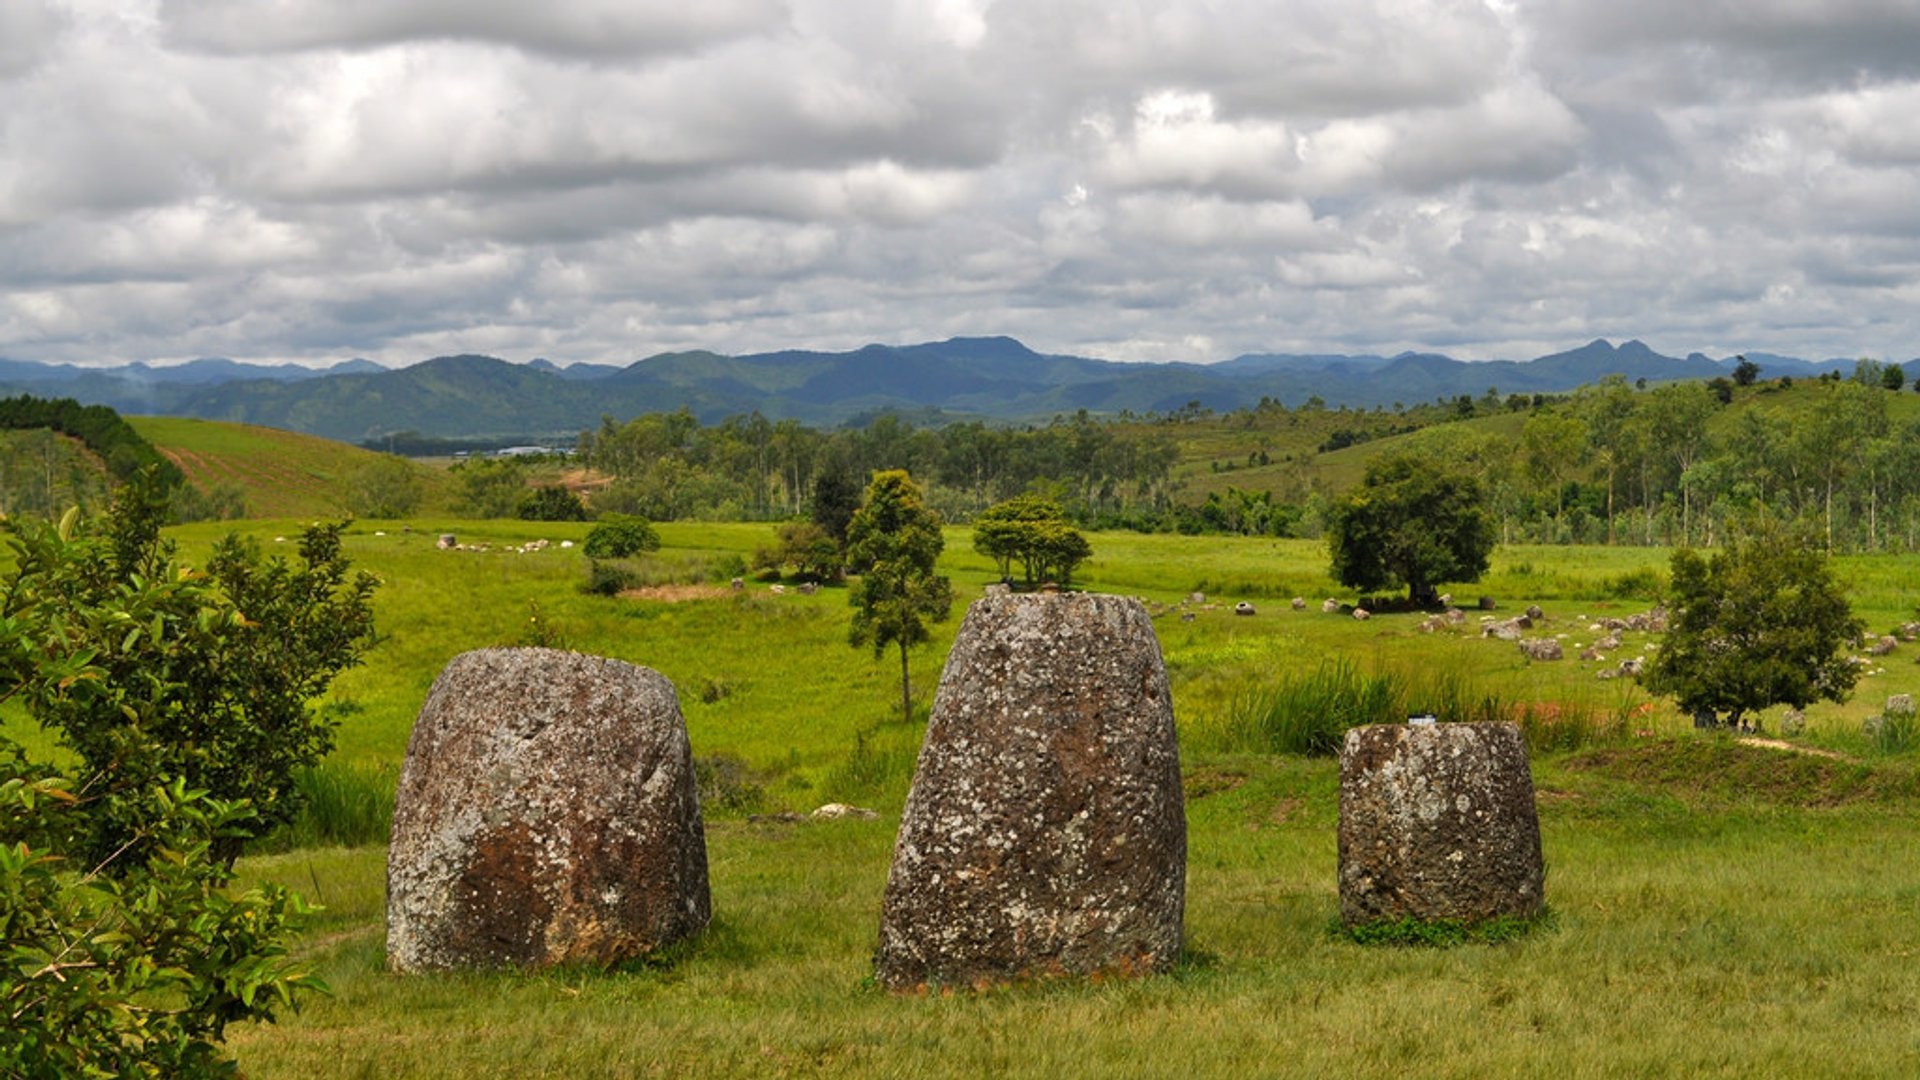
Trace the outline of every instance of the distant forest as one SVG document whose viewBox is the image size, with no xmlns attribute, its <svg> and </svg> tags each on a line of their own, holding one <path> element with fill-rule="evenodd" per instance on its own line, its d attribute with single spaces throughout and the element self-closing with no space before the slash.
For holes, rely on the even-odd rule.
<svg viewBox="0 0 1920 1080">
<path fill-rule="evenodd" d="M 1568 395 L 1467 395 L 1401 410 L 1330 409 L 1315 400 L 1292 410 L 1272 401 L 1219 415 L 1196 405 L 1170 413 L 1099 418 L 1083 412 L 1024 428 L 976 422 L 921 427 L 892 413 L 831 431 L 750 414 L 703 426 L 688 410 L 612 420 L 579 436 L 576 460 L 607 480 L 591 497 L 592 509 L 674 519 L 776 520 L 806 515 L 818 490 L 857 489 L 874 469 L 905 468 L 929 487 L 929 499 L 950 521 L 963 522 L 993 503 L 1028 491 L 1054 498 L 1084 527 L 1317 537 L 1331 496 L 1356 474 L 1324 466 L 1377 453 L 1405 452 L 1446 462 L 1481 479 L 1509 542 L 1713 545 L 1725 536 L 1729 519 L 1758 507 L 1813 526 L 1834 551 L 1920 550 L 1920 398 L 1901 392 L 1905 372 L 1864 360 L 1850 377 L 1759 381 L 1750 370 L 1733 379 L 1636 385 L 1616 376 Z M 491 477 L 526 464 L 479 460 L 455 469 L 478 492 Z"/>
</svg>

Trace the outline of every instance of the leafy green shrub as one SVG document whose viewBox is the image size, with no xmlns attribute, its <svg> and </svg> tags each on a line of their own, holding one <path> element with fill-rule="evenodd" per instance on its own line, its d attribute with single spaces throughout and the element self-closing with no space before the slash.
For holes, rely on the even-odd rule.
<svg viewBox="0 0 1920 1080">
<path fill-rule="evenodd" d="M 301 564 L 262 560 L 256 547 L 229 538 L 217 547 L 203 572 L 177 567 L 157 532 L 166 515 L 166 490 L 149 477 L 124 487 L 103 522 L 10 520 L 13 569 L 2 583 L 8 618 L 0 621 L 0 695 L 16 697 L 73 759 L 72 779 L 31 763 L 11 743 L 0 747 L 0 996 L 8 1015 L 0 1030 L 0 1074 L 35 1076 L 233 1076 L 216 1050 L 228 1022 L 265 1018 L 319 982 L 286 963 L 284 940 L 303 908 L 297 898 L 277 887 L 232 894 L 233 862 L 244 843 L 292 819 L 302 800 L 294 774 L 312 765 L 331 743 L 332 719 L 309 709 L 337 671 L 355 661 L 370 632 L 370 576 L 347 577 L 337 526 L 310 529 L 300 544 Z"/>
<path fill-rule="evenodd" d="M 87 821 L 103 801 L 85 793 L 90 786 L 42 774 L 15 757 L 0 768 L 0 1002 L 5 1002 L 6 1022 L 0 1025 L 0 1075 L 43 1077 L 116 1076 L 235 1076 L 238 1069 L 217 1053 L 227 1025 L 235 1021 L 272 1020 L 277 1007 L 293 1004 L 299 992 L 324 988 L 318 979 L 287 962 L 284 940 L 306 911 L 298 897 L 275 885 L 232 894 L 233 873 L 213 849 L 217 839 L 247 828 L 252 813 L 240 804 L 212 799 L 176 779 L 168 785 L 117 794 L 120 804 L 138 803 L 146 831 L 104 860 L 78 859 L 70 841 L 89 833 Z"/>
<path fill-rule="evenodd" d="M 160 538 L 168 494 L 151 481 L 124 485 L 104 519 L 82 521 L 72 512 L 58 526 L 16 519 L 8 523 L 15 569 L 5 583 L 15 633 L 27 627 L 40 634 L 0 664 L 28 714 L 77 757 L 87 775 L 110 780 L 85 817 L 94 834 L 83 850 L 97 860 L 146 833 L 151 804 L 142 793 L 177 779 L 237 806 L 238 824 L 215 840 L 224 858 L 237 857 L 245 835 L 263 835 L 294 817 L 299 798 L 290 781 L 293 770 L 317 763 L 332 746 L 333 722 L 310 707 L 338 671 L 357 663 L 372 633 L 372 576 L 350 573 L 337 524 L 312 527 L 300 538 L 298 562 L 263 558 L 258 543 L 230 536 L 217 544 L 202 571 L 176 566 L 171 543 Z M 36 667 L 39 655 L 74 669 Z"/>
<path fill-rule="evenodd" d="M 623 514 L 606 514 L 590 529 L 583 546 L 583 551 L 589 558 L 598 559 L 621 558 L 658 550 L 662 544 L 656 530 L 645 518 Z"/>
</svg>

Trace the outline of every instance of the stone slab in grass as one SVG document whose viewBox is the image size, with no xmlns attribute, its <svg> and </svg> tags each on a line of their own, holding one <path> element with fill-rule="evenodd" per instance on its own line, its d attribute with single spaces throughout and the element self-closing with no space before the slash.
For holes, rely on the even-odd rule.
<svg viewBox="0 0 1920 1080">
<path fill-rule="evenodd" d="M 1532 779 L 1520 728 L 1507 722 L 1474 724 L 1376 725 L 1352 729 L 1346 734 L 1340 757 L 1339 885 L 1342 923 L 1349 926 L 1410 919 L 1475 924 L 1502 917 L 1533 918 L 1544 911 L 1544 870 Z"/>
<path fill-rule="evenodd" d="M 659 949 L 706 926 L 710 913 L 706 852 L 688 738 L 673 686 L 655 671 L 614 660 L 540 648 L 496 648 L 455 656 L 435 681 L 412 732 L 398 787 L 388 867 L 388 962 L 397 971 L 614 963 Z"/>
<path fill-rule="evenodd" d="M 879 982 L 893 990 L 976 986 L 1030 977 L 1164 971 L 1177 960 L 1182 945 L 1186 833 L 1177 744 L 1166 671 L 1148 614 L 1136 599 L 1087 594 L 991 595 L 971 605 L 943 672 L 897 840 L 884 902 L 876 969 Z"/>
</svg>

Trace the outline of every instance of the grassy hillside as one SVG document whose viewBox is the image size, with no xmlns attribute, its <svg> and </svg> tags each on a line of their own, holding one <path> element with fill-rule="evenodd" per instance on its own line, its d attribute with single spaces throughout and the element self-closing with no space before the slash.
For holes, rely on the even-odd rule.
<svg viewBox="0 0 1920 1080">
<path fill-rule="evenodd" d="M 282 517 L 307 519 L 342 516 L 347 505 L 347 490 L 355 471 L 378 456 L 370 451 L 318 437 L 271 428 L 180 417 L 130 416 L 128 422 L 185 472 L 190 482 L 207 490 L 228 484 L 241 490 L 249 517 Z M 417 471 L 426 487 L 428 505 L 444 504 L 445 472 L 422 466 Z"/>
</svg>

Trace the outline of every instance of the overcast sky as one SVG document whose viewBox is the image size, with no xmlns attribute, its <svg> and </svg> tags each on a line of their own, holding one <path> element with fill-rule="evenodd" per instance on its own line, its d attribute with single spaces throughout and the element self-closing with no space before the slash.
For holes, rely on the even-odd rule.
<svg viewBox="0 0 1920 1080">
<path fill-rule="evenodd" d="M 1920 356 L 1920 0 L 552 0 L 0 0 L 0 357 L 98 363 L 218 356 L 325 363 L 358 355 L 396 366 L 451 352 L 621 363 L 669 349 L 839 348 L 1008 333 L 1041 350 L 1123 359 L 1212 361 L 1251 351 L 1391 352 L 1431 348 L 1465 358 L 1524 358 L 1594 339 L 1640 337 L 1664 353 L 1762 351 L 1821 356 Z"/>
</svg>

